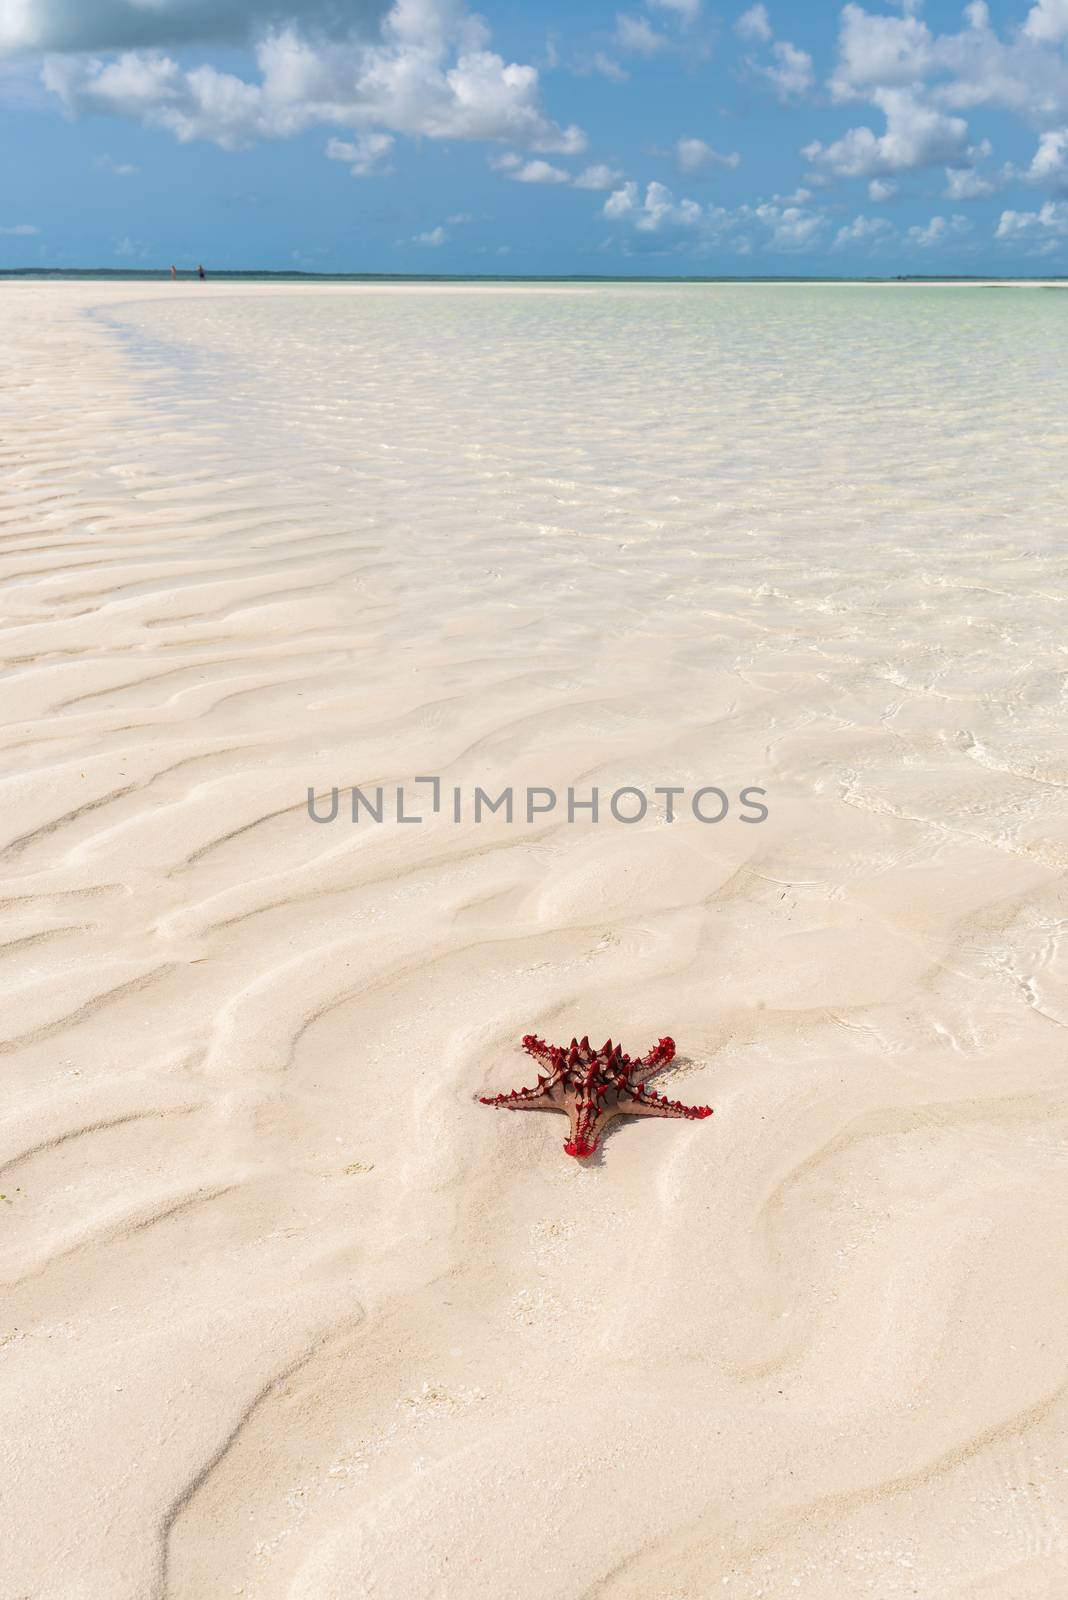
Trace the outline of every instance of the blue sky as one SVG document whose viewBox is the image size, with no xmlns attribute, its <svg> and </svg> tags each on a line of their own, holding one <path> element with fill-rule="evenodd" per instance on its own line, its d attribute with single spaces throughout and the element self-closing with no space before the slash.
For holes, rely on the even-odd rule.
<svg viewBox="0 0 1068 1600">
<path fill-rule="evenodd" d="M 1068 273 L 1068 0 L 973 3 L 714 4 L 712 0 L 638 0 L 468 4 L 456 0 L 0 0 L 0 115 L 8 156 L 0 182 L 0 265 L 191 266 L 335 271 L 680 274 Z"/>
</svg>

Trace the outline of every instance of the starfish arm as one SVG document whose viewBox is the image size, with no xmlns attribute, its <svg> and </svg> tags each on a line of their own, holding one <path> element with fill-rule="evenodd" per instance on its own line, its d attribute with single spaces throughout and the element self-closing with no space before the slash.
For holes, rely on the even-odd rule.
<svg viewBox="0 0 1068 1600">
<path fill-rule="evenodd" d="M 562 1111 L 567 1108 L 552 1098 L 548 1085 L 531 1088 L 525 1088 L 491 1097 L 479 1097 L 482 1104 L 507 1109 L 525 1109 L 551 1111 Z"/>
<path fill-rule="evenodd" d="M 675 1058 L 676 1048 L 674 1042 L 670 1037 L 664 1037 L 645 1056 L 638 1058 L 629 1065 L 629 1073 L 634 1084 L 641 1084 L 671 1062 Z"/>
<path fill-rule="evenodd" d="M 533 1034 L 522 1037 L 522 1048 L 537 1061 L 546 1066 L 552 1066 L 553 1047 Z"/>
<path fill-rule="evenodd" d="M 620 1095 L 620 1110 L 626 1115 L 649 1116 L 701 1120 L 712 1114 L 712 1108 L 707 1106 L 694 1106 L 671 1100 L 641 1086 L 636 1086 Z"/>
<path fill-rule="evenodd" d="M 570 1120 L 570 1136 L 564 1147 L 565 1153 L 581 1158 L 592 1155 L 597 1148 L 604 1128 L 619 1112 L 618 1104 L 604 1105 L 598 1095 L 582 1095 L 570 1098 L 566 1107 Z"/>
</svg>

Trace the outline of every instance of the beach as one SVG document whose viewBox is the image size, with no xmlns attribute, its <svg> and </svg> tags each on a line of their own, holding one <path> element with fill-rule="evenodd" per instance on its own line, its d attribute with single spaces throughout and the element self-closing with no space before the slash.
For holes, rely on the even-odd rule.
<svg viewBox="0 0 1068 1600">
<path fill-rule="evenodd" d="M 773 1600 L 1051 1600 L 1067 1587 L 1068 790 L 1063 296 L 1029 286 L 727 285 L 260 286 L 8 282 L 0 302 L 3 617 L 5 1113 L 0 1145 L 1 1596 L 17 1600 Z M 567 1122 L 478 1103 L 535 1080 L 520 1039 L 618 1041 L 635 1056 L 670 1034 L 679 1053 L 656 1087 L 713 1117 L 616 1122 L 589 1162 L 564 1155 Z"/>
</svg>

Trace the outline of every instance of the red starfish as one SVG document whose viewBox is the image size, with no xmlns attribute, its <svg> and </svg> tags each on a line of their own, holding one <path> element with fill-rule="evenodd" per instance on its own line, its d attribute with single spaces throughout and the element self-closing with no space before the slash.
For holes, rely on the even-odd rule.
<svg viewBox="0 0 1068 1600">
<path fill-rule="evenodd" d="M 550 1045 L 533 1035 L 523 1037 L 523 1049 L 548 1070 L 548 1076 L 538 1075 L 537 1086 L 493 1097 L 480 1097 L 482 1103 L 503 1108 L 562 1112 L 570 1117 L 571 1137 L 563 1146 L 566 1154 L 582 1159 L 594 1154 L 604 1129 L 614 1117 L 625 1115 L 702 1119 L 713 1113 L 709 1106 L 690 1106 L 669 1100 L 644 1086 L 644 1079 L 674 1059 L 675 1045 L 671 1038 L 662 1038 L 646 1056 L 633 1060 L 609 1039 L 600 1050 L 591 1047 L 587 1036 L 565 1048 Z"/>
</svg>

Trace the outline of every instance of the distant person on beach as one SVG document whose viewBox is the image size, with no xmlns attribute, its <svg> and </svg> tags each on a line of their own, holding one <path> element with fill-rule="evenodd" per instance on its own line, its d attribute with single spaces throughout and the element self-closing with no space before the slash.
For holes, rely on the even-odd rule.
<svg viewBox="0 0 1068 1600">
<path fill-rule="evenodd" d="M 206 273 L 203 265 L 199 265 L 197 270 L 200 281 L 205 281 L 206 277 Z"/>
<path fill-rule="evenodd" d="M 172 281 L 176 281 L 177 277 L 177 268 L 173 263 L 170 268 L 170 275 Z"/>
</svg>

